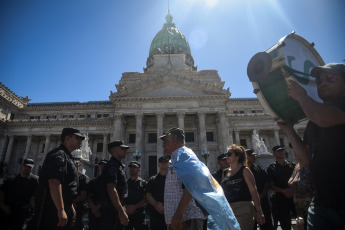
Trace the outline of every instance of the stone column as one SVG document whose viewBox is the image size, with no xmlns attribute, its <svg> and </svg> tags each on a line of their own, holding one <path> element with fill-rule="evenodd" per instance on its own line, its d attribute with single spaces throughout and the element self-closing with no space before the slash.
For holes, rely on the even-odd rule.
<svg viewBox="0 0 345 230">
<path fill-rule="evenodd" d="M 116 114 L 114 115 L 115 117 L 114 126 L 113 141 L 116 140 L 122 140 L 122 115 L 120 114 Z"/>
<path fill-rule="evenodd" d="M 240 139 L 239 134 L 239 130 L 235 129 L 234 132 L 235 130 L 235 143 L 236 145 L 240 145 Z"/>
<path fill-rule="evenodd" d="M 103 146 L 102 159 L 108 159 L 111 157 L 107 157 L 107 153 L 108 137 L 108 133 L 104 133 L 103 136 Z"/>
<path fill-rule="evenodd" d="M 219 113 L 220 123 L 220 127 L 221 131 L 222 139 L 223 144 L 222 151 L 225 151 L 228 145 L 229 146 L 230 144 L 228 128 L 228 121 L 226 116 L 226 112 L 221 112 Z"/>
<path fill-rule="evenodd" d="M 0 141 L 0 161 L 1 163 L 5 154 L 5 146 L 6 148 L 5 144 L 7 139 L 7 136 L 6 135 L 2 135 Z"/>
<path fill-rule="evenodd" d="M 233 144 L 234 144 L 233 137 L 233 131 L 229 129 L 228 131 L 229 137 L 229 145 L 227 147 Z M 224 151 L 226 151 L 225 149 Z"/>
<path fill-rule="evenodd" d="M 198 153 L 200 156 L 197 157 L 201 157 L 201 152 L 205 149 L 207 149 L 206 131 L 205 117 L 207 115 L 204 112 L 200 112 L 198 113 L 199 121 L 199 128 L 200 134 L 199 132 L 200 138 L 200 148 L 198 152 Z"/>
<path fill-rule="evenodd" d="M 142 128 L 143 114 L 137 114 L 135 115 L 136 117 L 136 144 L 135 146 L 136 150 L 134 151 L 138 150 L 141 154 L 142 152 Z"/>
<path fill-rule="evenodd" d="M 45 157 L 49 150 L 50 144 L 50 134 L 48 134 L 44 137 L 46 137 L 45 144 L 44 152 L 44 156 L 43 159 Z"/>
<path fill-rule="evenodd" d="M 32 135 L 28 135 L 27 137 L 27 141 L 24 155 L 22 161 L 29 156 L 30 151 L 32 142 Z"/>
<path fill-rule="evenodd" d="M 280 142 L 278 129 L 274 129 L 275 143 L 275 145 L 280 145 Z"/>
<path fill-rule="evenodd" d="M 163 135 L 163 123 L 164 113 L 158 113 L 156 114 L 157 118 L 157 138 Z M 164 155 L 163 142 L 162 140 L 158 139 L 157 142 L 157 162 L 160 157 Z"/>
<path fill-rule="evenodd" d="M 184 129 L 184 121 L 185 113 L 181 112 L 177 114 L 178 118 L 178 127 L 182 129 L 183 131 Z"/>
<path fill-rule="evenodd" d="M 10 161 L 11 154 L 13 146 L 14 139 L 14 135 L 9 135 L 9 142 L 7 147 L 6 156 L 5 154 L 5 159 L 4 163 L 8 165 Z"/>
</svg>

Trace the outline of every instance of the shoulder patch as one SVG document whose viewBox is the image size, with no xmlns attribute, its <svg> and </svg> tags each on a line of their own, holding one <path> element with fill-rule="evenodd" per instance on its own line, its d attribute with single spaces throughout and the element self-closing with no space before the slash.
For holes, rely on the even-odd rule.
<svg viewBox="0 0 345 230">
<path fill-rule="evenodd" d="M 54 163 L 59 166 L 63 165 L 65 162 L 65 160 L 63 156 L 56 156 L 54 160 Z"/>
</svg>

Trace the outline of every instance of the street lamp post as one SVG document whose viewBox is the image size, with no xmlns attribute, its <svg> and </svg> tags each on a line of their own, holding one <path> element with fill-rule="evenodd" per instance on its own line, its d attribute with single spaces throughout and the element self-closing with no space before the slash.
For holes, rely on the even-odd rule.
<svg viewBox="0 0 345 230">
<path fill-rule="evenodd" d="M 138 149 L 137 149 L 135 153 L 134 152 L 133 156 L 136 160 L 137 161 L 141 158 L 141 154 Z"/>
<path fill-rule="evenodd" d="M 202 156 L 203 158 L 204 156 L 206 167 L 207 165 L 207 158 L 209 157 L 210 153 L 205 147 L 201 154 Z"/>
</svg>

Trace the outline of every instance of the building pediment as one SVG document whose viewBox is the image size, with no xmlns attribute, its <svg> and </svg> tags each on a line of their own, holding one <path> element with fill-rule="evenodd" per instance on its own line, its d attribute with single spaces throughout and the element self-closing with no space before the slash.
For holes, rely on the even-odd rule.
<svg viewBox="0 0 345 230">
<path fill-rule="evenodd" d="M 139 98 L 143 97 L 147 98 L 168 97 L 181 97 L 224 96 L 230 97 L 229 89 L 225 90 L 222 88 L 223 84 L 212 82 L 207 82 L 178 75 L 167 75 L 163 76 L 159 76 L 147 78 L 148 79 L 143 78 L 135 84 L 126 84 L 125 80 L 122 84 L 116 85 L 118 92 L 111 92 L 110 100 L 114 99 L 125 98 Z"/>
</svg>

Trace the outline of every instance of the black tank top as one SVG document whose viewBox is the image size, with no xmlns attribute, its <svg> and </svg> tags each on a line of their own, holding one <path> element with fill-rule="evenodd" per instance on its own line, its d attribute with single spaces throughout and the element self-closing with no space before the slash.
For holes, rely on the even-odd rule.
<svg viewBox="0 0 345 230">
<path fill-rule="evenodd" d="M 245 167 L 246 166 L 242 166 L 235 175 L 229 177 L 229 176 L 225 175 L 223 180 L 222 183 L 222 187 L 224 191 L 224 193 L 229 203 L 232 203 L 242 201 L 251 201 L 252 199 L 247 185 L 245 180 L 243 176 L 243 171 Z"/>
</svg>

